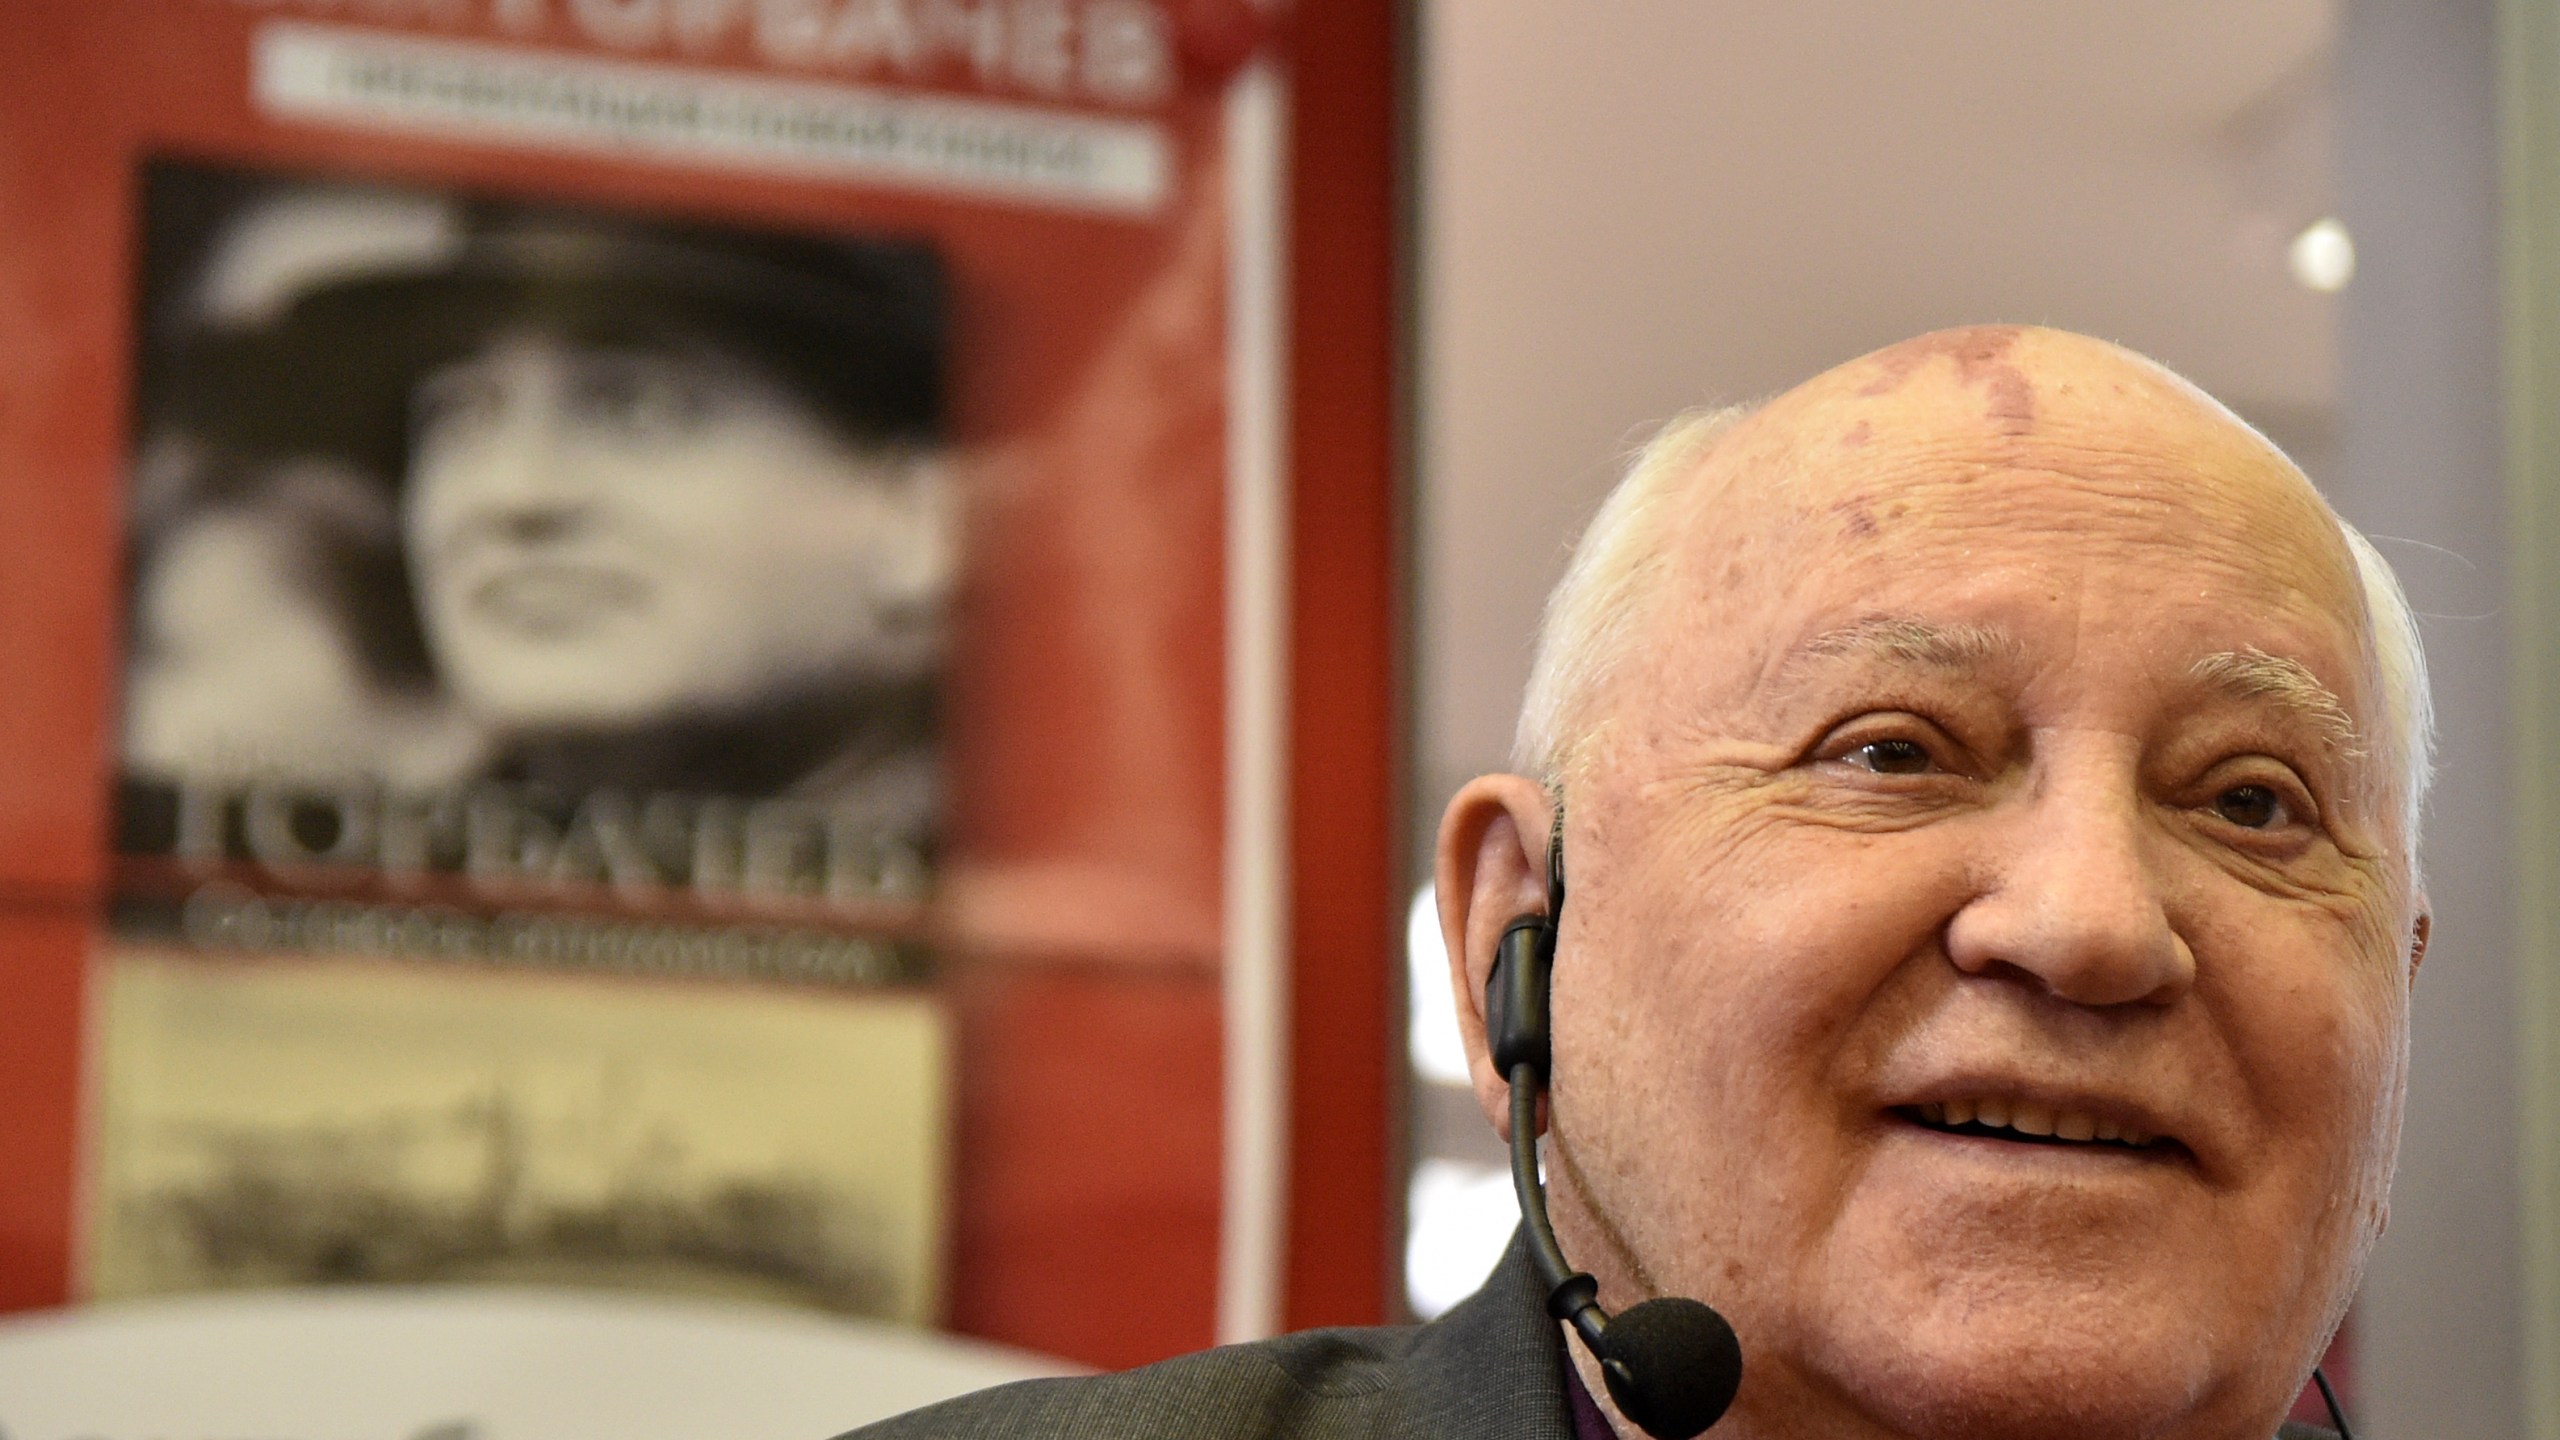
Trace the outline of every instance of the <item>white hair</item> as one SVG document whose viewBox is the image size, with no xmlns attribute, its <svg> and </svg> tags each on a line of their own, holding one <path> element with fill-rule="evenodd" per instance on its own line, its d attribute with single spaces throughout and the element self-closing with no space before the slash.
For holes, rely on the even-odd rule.
<svg viewBox="0 0 2560 1440">
<path fill-rule="evenodd" d="M 1752 406 L 1687 411 L 1665 424 L 1637 451 L 1573 548 L 1566 571 L 1547 599 L 1514 742 L 1513 767 L 1560 793 L 1568 771 L 1585 749 L 1594 720 L 1588 711 L 1610 677 L 1634 650 L 1645 628 L 1646 600 L 1664 586 L 1671 563 L 1670 531 L 1676 520 L 1675 501 L 1716 442 L 1751 413 Z"/>
<path fill-rule="evenodd" d="M 2398 577 L 2386 559 L 2359 529 L 2331 512 L 2353 557 L 2366 606 L 2373 660 L 2385 706 L 2383 746 L 2386 758 L 2400 770 L 2403 833 L 2415 872 L 2425 799 L 2432 781 L 2435 734 L 2434 706 L 2419 625 Z"/>
<path fill-rule="evenodd" d="M 1661 427 L 1637 452 L 1575 546 L 1567 570 L 1547 600 L 1514 743 L 1513 765 L 1518 772 L 1538 779 L 1559 796 L 1601 722 L 1592 710 L 1611 677 L 1636 652 L 1648 627 L 1648 602 L 1666 588 L 1681 500 L 1712 447 L 1755 408 L 1735 406 L 1686 412 Z M 2432 775 L 2434 712 L 2417 622 L 2392 567 L 2364 535 L 2330 510 L 2351 555 L 2367 613 L 2371 659 L 2384 702 L 2383 756 L 2399 771 L 2403 834 L 2414 875 L 2422 810 Z"/>
</svg>

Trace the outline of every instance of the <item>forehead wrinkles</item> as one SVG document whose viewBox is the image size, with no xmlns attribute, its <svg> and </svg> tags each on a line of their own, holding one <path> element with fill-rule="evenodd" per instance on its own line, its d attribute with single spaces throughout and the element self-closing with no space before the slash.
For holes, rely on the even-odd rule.
<svg viewBox="0 0 2560 1440">
<path fill-rule="evenodd" d="M 2040 463 L 1988 463 L 1959 446 L 1921 445 L 1816 464 L 1801 454 L 1777 456 L 1768 464 L 1719 464 L 1700 477 L 1665 548 L 1683 600 L 1692 604 L 1780 595 L 1815 596 L 1828 582 L 1851 590 L 1876 583 L 1878 566 L 2000 563 L 2036 567 L 2086 554 L 2121 557 L 2147 549 L 2159 551 L 2163 584 L 2183 575 L 2230 584 L 2317 612 L 2362 622 L 2362 594 L 2347 547 L 2327 509 L 2297 476 L 2260 473 L 2220 479 L 2185 456 L 2139 457 L 2119 453 L 2039 456 Z M 1990 544 L 2033 541 L 1998 557 L 1977 553 Z"/>
<path fill-rule="evenodd" d="M 2193 676 L 2235 695 L 2245 683 L 2251 698 L 2326 699 L 2335 719 L 2352 713 L 2336 696 L 2365 699 L 2375 672 L 2374 644 L 2361 583 L 2338 526 L 2306 486 L 2267 483 L 2287 477 L 2254 474 L 2229 485 L 2192 472 L 2167 476 L 2110 470 L 2069 472 L 2011 467 L 1977 476 L 1913 478 L 1886 488 L 1853 486 L 1812 515 L 1854 506 L 1869 522 L 1793 527 L 1793 533 L 1820 551 L 1820 559 L 1798 551 L 1796 596 L 1804 603 L 1852 605 L 1875 612 L 1867 597 L 1881 591 L 1919 598 L 1998 572 L 2050 576 L 2053 601 L 2073 606 L 2144 595 L 2245 626 L 2266 621 L 2315 650 L 2300 653 L 2291 642 L 2272 647 L 2292 660 L 2249 645 L 2225 643 L 2235 656 Z M 2114 606 L 2101 603 L 2086 613 L 2085 623 L 2104 627 Z"/>
<path fill-rule="evenodd" d="M 1778 522 L 1768 528 L 1847 560 L 1871 548 L 1929 548 L 1946 539 L 1975 544 L 1984 532 L 2039 532 L 2064 546 L 2156 543 L 2315 596 L 2325 609 L 2351 615 L 2360 593 L 2350 552 L 2331 512 L 2303 478 L 2271 451 L 2259 456 L 2228 443 L 2161 443 L 2162 436 L 2041 440 L 1995 455 L 1939 435 L 1837 456 L 1767 468 L 1758 509 Z"/>
<path fill-rule="evenodd" d="M 1673 601 L 1644 621 L 1659 640 L 1718 632 L 1735 680 L 1770 679 L 1805 653 L 1861 653 L 1941 667 L 1996 659 L 1991 641 L 1960 626 L 1863 624 L 1890 610 L 1879 593 L 1920 571 L 1945 572 L 1957 583 L 1989 566 L 2027 570 L 2073 567 L 2082 556 L 2132 562 L 2131 579 L 2168 594 L 2228 591 L 2237 614 L 2336 627 L 2347 648 L 2336 659 L 2365 672 L 2342 679 L 2353 695 L 2369 690 L 2374 646 L 2351 556 L 2329 512 L 2298 475 L 2247 455 L 2086 453 L 2037 466 L 1984 464 L 1953 446 L 1904 446 L 1902 456 L 1858 455 L 1859 464 L 1825 465 L 1751 446 L 1732 447 L 1713 458 L 1669 539 Z M 2192 677 L 2226 691 L 2247 687 L 2251 698 L 2300 699 L 2325 729 L 2366 744 L 2372 737 L 2308 667 L 2241 646 Z M 1796 605 L 1834 611 L 1834 628 L 1806 645 L 1781 612 Z"/>
</svg>

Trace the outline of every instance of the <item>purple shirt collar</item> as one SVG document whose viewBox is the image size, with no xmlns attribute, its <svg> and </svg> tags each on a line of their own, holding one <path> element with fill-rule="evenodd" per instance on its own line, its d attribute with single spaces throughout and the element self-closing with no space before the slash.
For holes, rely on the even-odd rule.
<svg viewBox="0 0 2560 1440">
<path fill-rule="evenodd" d="M 1617 1440 L 1615 1433 L 1581 1379 L 1579 1371 L 1569 1354 L 1564 1357 L 1563 1367 L 1566 1381 L 1566 1397 L 1572 1420 L 1575 1440 Z"/>
</svg>

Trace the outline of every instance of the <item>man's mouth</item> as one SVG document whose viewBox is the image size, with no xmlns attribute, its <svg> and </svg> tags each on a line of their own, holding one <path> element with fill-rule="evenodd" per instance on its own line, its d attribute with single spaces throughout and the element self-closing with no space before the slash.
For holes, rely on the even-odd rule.
<svg viewBox="0 0 2560 1440">
<path fill-rule="evenodd" d="M 2115 1118 L 2083 1110 L 2049 1107 L 2030 1102 L 1988 1097 L 1892 1107 L 1891 1113 L 1912 1124 L 1938 1133 L 2023 1144 L 2132 1152 L 2156 1152 L 2183 1148 L 2172 1138 L 2156 1135 Z"/>
</svg>

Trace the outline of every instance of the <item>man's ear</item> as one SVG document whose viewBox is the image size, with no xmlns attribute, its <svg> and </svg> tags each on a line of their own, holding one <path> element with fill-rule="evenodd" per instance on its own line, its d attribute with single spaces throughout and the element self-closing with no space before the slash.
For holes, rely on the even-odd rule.
<svg viewBox="0 0 2560 1440">
<path fill-rule="evenodd" d="M 2412 926 L 2409 950 L 2409 980 L 2413 983 L 2426 955 L 2431 935 L 2431 913 L 2426 896 L 2422 891 L 2417 898 L 2415 919 Z"/>
<path fill-rule="evenodd" d="M 1445 812 L 1437 840 L 1435 885 L 1441 928 L 1456 996 L 1457 1019 L 1475 1094 L 1489 1122 L 1507 1143 L 1510 1135 L 1508 1083 L 1495 1069 L 1489 1051 L 1483 1003 L 1500 934 L 1513 918 L 1545 912 L 1548 840 L 1553 814 L 1546 789 L 1536 781 L 1516 774 L 1478 777 L 1456 793 Z"/>
</svg>

